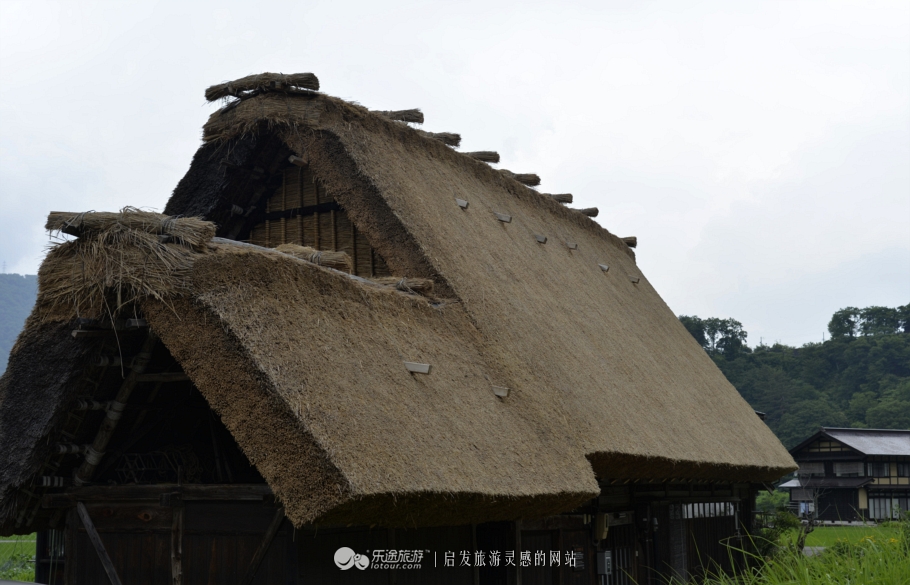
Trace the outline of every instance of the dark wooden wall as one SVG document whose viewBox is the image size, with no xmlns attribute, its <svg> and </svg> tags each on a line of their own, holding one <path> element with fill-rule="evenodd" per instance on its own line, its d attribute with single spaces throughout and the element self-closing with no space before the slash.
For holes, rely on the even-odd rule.
<svg viewBox="0 0 910 585">
<path fill-rule="evenodd" d="M 389 276 L 389 270 L 383 258 L 374 250 L 364 234 L 352 223 L 345 212 L 315 178 L 307 167 L 289 166 L 282 171 L 282 183 L 275 193 L 267 200 L 264 211 L 250 233 L 249 242 L 263 247 L 275 247 L 287 243 L 309 246 L 321 251 L 342 251 L 350 256 L 354 265 L 354 274 L 365 277 Z"/>
<path fill-rule="evenodd" d="M 183 577 L 181 585 L 232 585 L 240 583 L 275 513 L 275 508 L 258 502 L 185 502 L 184 514 L 183 547 L 182 561 Z M 124 585 L 156 585 L 172 583 L 171 566 L 171 535 L 175 508 L 156 505 L 99 503 L 85 506 Z M 67 556 L 66 569 L 68 585 L 91 585 L 109 583 L 107 576 L 81 521 L 73 511 L 67 519 Z M 297 569 L 292 527 L 286 520 L 273 540 L 252 583 L 260 585 L 296 584 Z"/>
</svg>

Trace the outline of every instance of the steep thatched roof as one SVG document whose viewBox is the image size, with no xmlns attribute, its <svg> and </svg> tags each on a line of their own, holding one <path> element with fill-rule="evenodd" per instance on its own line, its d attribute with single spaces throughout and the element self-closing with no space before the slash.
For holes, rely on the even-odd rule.
<svg viewBox="0 0 910 585">
<path fill-rule="evenodd" d="M 303 160 L 385 259 L 394 274 L 433 280 L 439 300 L 433 301 L 369 283 L 280 252 L 216 241 L 192 253 L 192 266 L 174 295 L 146 296 L 138 301 L 148 322 L 225 423 L 296 522 L 452 523 L 546 514 L 571 509 L 598 492 L 597 479 L 691 479 L 741 481 L 773 480 L 796 467 L 787 452 L 681 325 L 638 268 L 630 246 L 589 219 L 478 161 L 387 117 L 326 95 L 265 92 L 225 106 L 206 123 L 203 145 L 166 209 L 168 215 L 197 215 L 216 222 L 222 237 L 240 220 L 231 209 L 251 206 L 249 183 L 224 169 L 251 165 L 255 157 L 282 161 L 289 153 Z M 17 352 L 0 386 L 0 417 L 27 379 L 16 374 Z M 52 335 L 36 323 L 19 341 L 24 349 L 32 337 Z M 429 375 L 410 374 L 403 362 L 431 364 Z M 508 396 L 496 396 L 493 387 L 508 388 Z M 7 487 L 18 480 L 4 475 Z"/>
</svg>

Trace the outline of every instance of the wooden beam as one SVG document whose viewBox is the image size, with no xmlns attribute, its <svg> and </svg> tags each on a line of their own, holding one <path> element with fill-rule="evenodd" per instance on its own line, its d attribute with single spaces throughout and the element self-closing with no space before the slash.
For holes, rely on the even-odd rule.
<svg viewBox="0 0 910 585">
<path fill-rule="evenodd" d="M 474 152 L 466 152 L 462 154 L 466 154 L 465 155 L 480 161 L 490 163 L 500 163 L 500 156 L 497 152 L 493 151 L 476 151 Z"/>
<path fill-rule="evenodd" d="M 142 374 L 137 376 L 137 382 L 160 382 L 165 383 L 190 381 L 190 379 L 184 372 L 166 372 L 164 373 L 158 373 Z"/>
<path fill-rule="evenodd" d="M 184 507 L 181 505 L 173 508 L 173 516 L 171 532 L 171 563 L 172 585 L 182 585 L 182 543 L 184 519 Z"/>
<path fill-rule="evenodd" d="M 95 549 L 112 585 L 123 585 L 99 535 L 91 519 L 85 506 L 82 502 L 77 502 L 77 511 L 86 529 L 87 534 Z"/>
<path fill-rule="evenodd" d="M 155 485 L 132 485 L 110 486 L 102 485 L 73 488 L 61 493 L 44 495 L 42 505 L 46 508 L 71 508 L 76 502 L 153 501 L 158 502 L 163 494 L 179 494 L 183 500 L 237 501 L 261 501 L 264 497 L 272 495 L 272 489 L 266 484 L 159 484 Z"/>
<path fill-rule="evenodd" d="M 633 236 L 629 237 L 624 237 L 620 239 L 629 247 L 632 248 L 636 248 L 637 246 L 637 238 L 636 236 Z"/>
<path fill-rule="evenodd" d="M 271 544 L 285 518 L 283 507 L 278 507 L 276 512 L 260 544 L 255 553 L 248 569 L 240 585 L 250 585 L 253 581 L 260 565 L 268 551 Z"/>
<path fill-rule="evenodd" d="M 573 210 L 589 217 L 595 217 L 599 214 L 599 210 L 595 207 L 596 208 L 591 208 L 575 209 Z"/>
<path fill-rule="evenodd" d="M 556 201 L 562 203 L 573 203 L 573 194 L 546 194 L 550 197 Z"/>
<path fill-rule="evenodd" d="M 424 121 L 424 116 L 420 109 L 407 109 L 409 110 L 389 111 L 384 111 L 372 110 L 371 112 L 393 120 L 412 123 L 422 124 Z"/>
</svg>

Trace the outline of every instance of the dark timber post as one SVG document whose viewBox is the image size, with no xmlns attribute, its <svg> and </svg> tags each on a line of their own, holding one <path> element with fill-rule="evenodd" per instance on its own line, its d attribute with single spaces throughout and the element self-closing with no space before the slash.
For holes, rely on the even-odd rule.
<svg viewBox="0 0 910 585">
<path fill-rule="evenodd" d="M 123 585 L 98 533 L 92 521 L 84 504 L 81 501 L 77 503 L 77 511 L 86 529 L 89 539 L 92 543 L 107 574 L 112 585 Z"/>
</svg>

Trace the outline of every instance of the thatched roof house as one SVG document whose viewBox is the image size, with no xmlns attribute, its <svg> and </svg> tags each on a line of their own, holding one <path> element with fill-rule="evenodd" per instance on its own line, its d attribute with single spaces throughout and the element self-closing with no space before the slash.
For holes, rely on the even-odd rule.
<svg viewBox="0 0 910 585">
<path fill-rule="evenodd" d="M 419 131 L 389 112 L 377 112 L 315 91 L 295 78 L 265 75 L 227 84 L 211 95 L 237 97 L 211 116 L 204 129 L 203 144 L 161 216 L 129 210 L 116 214 L 52 214 L 48 228 L 79 236 L 52 249 L 40 270 L 39 301 L 10 358 L 0 389 L 0 523 L 3 533 L 35 526 L 50 515 L 29 512 L 24 490 L 36 490 L 38 476 L 80 477 L 75 458 L 47 471 L 76 400 L 87 396 L 84 382 L 98 362 L 99 336 L 82 335 L 90 323 L 121 332 L 121 351 L 139 351 L 156 338 L 209 404 L 295 524 L 437 525 L 544 516 L 572 509 L 598 495 L 601 482 L 635 480 L 770 481 L 796 468 L 786 450 L 692 339 L 637 266 L 630 243 L 608 232 L 592 219 L 525 185 L 532 177 L 497 171 L 486 162 L 492 153 L 462 154 L 450 146 L 456 139 Z M 347 252 L 351 272 L 319 265 L 320 258 L 284 244 Z M 377 281 L 381 276 L 432 281 L 432 292 L 417 294 Z M 101 383 L 110 395 L 124 380 L 118 372 Z M 135 318 L 140 337 L 116 324 Z"/>
</svg>

